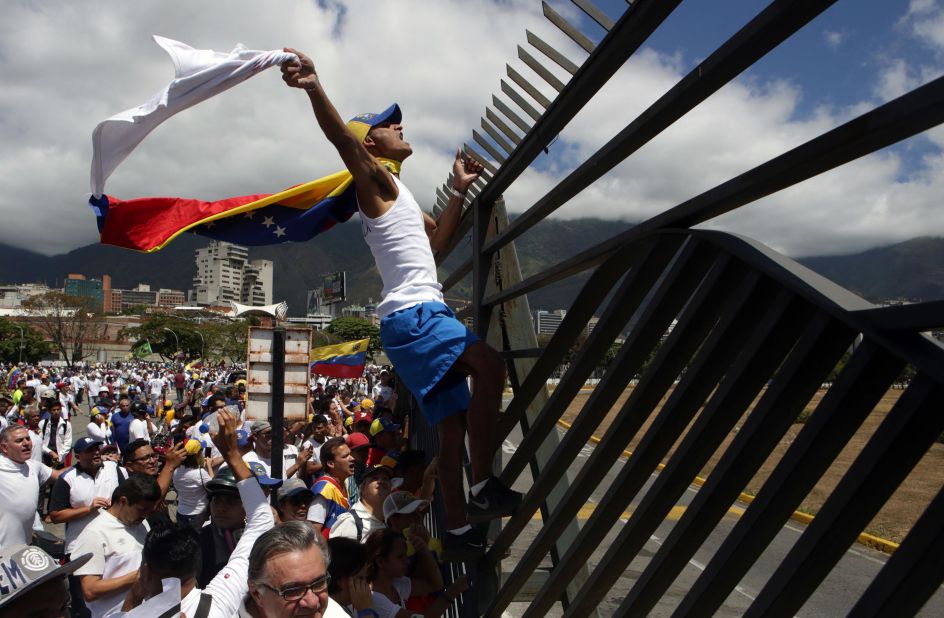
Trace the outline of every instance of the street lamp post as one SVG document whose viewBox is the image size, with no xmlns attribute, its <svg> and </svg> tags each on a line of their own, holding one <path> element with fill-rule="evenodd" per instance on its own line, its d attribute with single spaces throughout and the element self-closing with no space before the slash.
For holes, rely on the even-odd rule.
<svg viewBox="0 0 944 618">
<path fill-rule="evenodd" d="M 205 344 L 204 335 L 203 337 L 202 333 L 198 330 L 193 331 L 200 337 L 201 341 L 201 351 L 200 358 L 203 358 L 204 354 Z"/>
<path fill-rule="evenodd" d="M 180 348 L 179 339 L 176 333 L 172 330 L 170 328 L 164 327 L 162 330 L 169 332 L 174 336 L 176 345 L 177 351 L 180 351 Z M 175 351 L 175 355 L 176 357 L 176 353 Z"/>
<path fill-rule="evenodd" d="M 24 330 L 22 326 L 17 326 L 20 332 L 19 355 L 19 363 L 22 363 L 22 359 L 24 346 Z"/>
</svg>

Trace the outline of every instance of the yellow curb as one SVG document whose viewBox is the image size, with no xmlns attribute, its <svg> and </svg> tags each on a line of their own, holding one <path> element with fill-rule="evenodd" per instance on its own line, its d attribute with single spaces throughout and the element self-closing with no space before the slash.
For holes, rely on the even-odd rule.
<svg viewBox="0 0 944 618">
<path fill-rule="evenodd" d="M 859 534 L 857 541 L 862 544 L 885 553 L 891 554 L 898 549 L 899 544 L 863 532 Z M 799 511 L 794 511 L 790 518 L 808 526 L 814 519 L 813 515 Z M 747 504 L 752 503 L 754 497 L 745 493 L 740 493 L 738 500 Z M 706 483 L 706 479 L 697 475 L 692 484 L 701 487 Z M 558 424 L 567 429 L 571 429 L 571 424 L 559 418 Z M 598 444 L 601 440 L 597 435 L 591 435 L 590 441 Z M 622 456 L 627 458 L 632 455 L 631 451 L 623 450 Z M 666 467 L 661 462 L 657 467 L 660 472 Z"/>
</svg>

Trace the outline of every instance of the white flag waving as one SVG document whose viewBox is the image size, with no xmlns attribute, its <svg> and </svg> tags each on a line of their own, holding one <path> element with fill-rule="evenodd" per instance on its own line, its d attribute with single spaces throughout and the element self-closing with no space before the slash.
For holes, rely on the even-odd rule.
<svg viewBox="0 0 944 618">
<path fill-rule="evenodd" d="M 105 181 L 117 167 L 149 133 L 164 121 L 177 113 L 226 90 L 265 69 L 297 58 L 295 54 L 287 53 L 280 50 L 264 51 L 248 50 L 240 43 L 229 53 L 195 49 L 183 43 L 155 35 L 154 40 L 169 53 L 175 65 L 175 79 L 145 103 L 115 115 L 100 123 L 93 131 L 93 157 L 91 171 L 91 192 L 96 199 L 103 194 Z"/>
</svg>

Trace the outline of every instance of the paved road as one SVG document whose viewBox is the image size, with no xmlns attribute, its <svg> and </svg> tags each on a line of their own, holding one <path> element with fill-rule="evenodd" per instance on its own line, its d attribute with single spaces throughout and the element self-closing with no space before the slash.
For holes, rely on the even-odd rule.
<svg viewBox="0 0 944 618">
<path fill-rule="evenodd" d="M 857 544 L 850 548 L 825 581 L 797 614 L 803 617 L 832 617 L 846 614 L 886 561 L 887 555 Z M 719 616 L 740 616 L 760 591 L 781 560 L 799 538 L 805 528 L 802 523 L 790 522 L 785 526 L 718 612 Z M 737 503 L 726 515 L 680 575 L 651 615 L 656 616 L 669 616 L 699 575 L 748 505 Z M 634 578 L 641 573 L 698 491 L 699 487 L 691 486 L 614 587 L 599 608 L 600 616 L 612 616 L 633 584 Z M 542 522 L 536 518 L 527 527 L 512 550 L 511 556 L 503 564 L 510 569 L 539 531 Z M 944 616 L 944 590 L 940 589 L 918 615 L 923 616 Z M 503 458 L 507 461 L 521 440 L 520 431 L 516 429 L 503 446 Z M 587 445 L 569 470 L 568 478 L 573 479 L 591 453 L 593 446 Z M 614 529 L 606 538 L 602 546 L 591 557 L 591 572 L 619 531 Z M 582 509 L 578 519 L 585 521 L 596 503 L 601 500 L 604 489 L 599 488 L 593 492 L 590 503 Z M 517 490 L 526 491 L 533 481 L 527 469 L 514 485 Z M 624 463 L 622 459 L 608 473 L 601 487 L 608 487 L 620 472 Z M 513 603 L 505 613 L 510 617 L 522 615 L 525 605 Z M 627 516 L 652 484 L 651 480 L 632 502 Z M 558 426 L 558 433 L 562 438 L 566 430 Z M 562 615 L 559 609 L 549 616 Z M 545 558 L 546 566 L 550 566 L 550 559 Z"/>
</svg>

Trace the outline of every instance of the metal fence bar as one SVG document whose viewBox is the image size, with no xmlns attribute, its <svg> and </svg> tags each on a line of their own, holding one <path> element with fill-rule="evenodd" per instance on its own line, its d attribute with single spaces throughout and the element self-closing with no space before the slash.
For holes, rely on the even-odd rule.
<svg viewBox="0 0 944 618">
<path fill-rule="evenodd" d="M 690 301 L 653 364 L 661 369 L 656 374 L 662 381 L 646 377 L 637 385 L 624 408 L 637 410 L 633 417 L 641 424 L 648 410 L 656 405 L 699 343 L 713 325 L 718 316 L 717 312 L 731 296 L 737 279 L 728 259 L 723 257 L 713 262 L 709 272 Z M 562 507 L 552 510 L 558 517 L 545 519 L 545 524 L 538 538 L 531 544 L 502 589 L 496 608 L 503 609 L 504 605 L 527 580 L 528 574 L 534 571 L 547 549 L 547 544 L 559 534 L 558 530 L 573 514 L 559 513 Z M 568 431 L 555 459 L 548 463 L 546 474 L 551 477 L 559 475 L 562 467 L 565 471 L 575 457 L 572 449 L 580 449 L 599 422 L 600 416 L 591 417 L 588 413 L 582 412 Z M 639 354 L 630 354 L 629 346 L 624 346 L 608 371 L 606 377 L 632 375 L 639 368 Z M 491 551 L 500 554 L 512 543 L 522 527 L 521 518 L 512 518 L 495 541 Z M 538 479 L 525 497 L 520 512 L 526 514 L 534 509 L 532 502 L 540 498 L 546 479 Z M 607 466 L 607 445 L 602 445 L 592 453 L 593 466 L 598 461 Z M 618 449 L 609 453 L 614 461 L 627 440 L 610 440 L 609 444 L 615 444 Z M 597 388 L 584 408 L 590 408 L 599 397 Z M 589 482 L 574 483 L 587 493 L 593 488 Z M 661 359 L 667 355 L 676 360 L 674 365 L 663 364 Z M 573 500 L 566 496 L 565 502 L 579 505 L 584 498 L 580 496 Z M 614 402 L 605 400 L 600 407 L 604 414 Z M 647 393 L 652 393 L 647 400 L 642 400 Z M 611 400 L 612 394 L 604 399 Z"/>
<path fill-rule="evenodd" d="M 510 65 L 506 65 L 506 70 L 508 77 L 520 87 L 539 105 L 546 110 L 551 104 L 551 100 L 549 99 L 535 87 L 522 75 Z"/>
<path fill-rule="evenodd" d="M 606 30 L 612 29 L 614 25 L 614 21 L 610 18 L 592 2 L 589 0 L 571 0 L 577 6 L 594 21 Z"/>
<path fill-rule="evenodd" d="M 783 360 L 807 323 L 812 309 L 799 303 L 790 291 L 781 290 L 767 312 L 745 341 L 728 343 L 739 350 L 738 356 L 704 409 L 697 417 L 679 446 L 596 567 L 591 582 L 583 588 L 565 615 L 574 616 L 600 601 L 632 560 L 641 550 L 708 460 L 744 413 Z"/>
<path fill-rule="evenodd" d="M 836 0 L 776 0 L 649 107 L 592 156 L 512 223 L 507 231 L 493 239 L 486 247 L 486 252 L 494 251 L 497 247 L 516 238 L 578 194 L 761 58 L 832 4 Z"/>
<path fill-rule="evenodd" d="M 939 300 L 911 304 L 863 310 L 858 312 L 858 315 L 872 322 L 877 329 L 890 330 L 926 331 L 935 329 L 944 328 L 944 301 Z"/>
<path fill-rule="evenodd" d="M 862 530 L 901 483 L 944 429 L 944 416 L 940 409 L 944 388 L 922 374 L 918 374 L 889 413 L 811 523 L 769 580 L 745 616 L 794 616 Z"/>
<path fill-rule="evenodd" d="M 558 93 L 563 90 L 565 84 L 535 58 L 529 52 L 519 45 L 518 48 L 518 57 L 549 85 L 557 91 Z"/>
<path fill-rule="evenodd" d="M 941 77 L 763 164 L 658 215 L 602 243 L 527 279 L 513 289 L 484 300 L 485 304 L 503 301 L 564 277 L 594 266 L 620 246 L 655 230 L 676 227 L 690 227 L 720 215 L 940 124 L 944 119 L 944 77 Z M 493 190 L 496 185 L 494 180 L 485 191 Z"/>
<path fill-rule="evenodd" d="M 526 37 L 529 44 L 530 44 L 562 68 L 572 75 L 574 75 L 578 69 L 578 65 L 572 62 L 562 54 L 529 30 L 526 30 Z"/>
<path fill-rule="evenodd" d="M 499 129 L 504 137 L 512 142 L 516 145 L 520 143 L 521 137 L 500 117 L 494 112 L 490 108 L 486 108 L 486 118 Z"/>
<path fill-rule="evenodd" d="M 693 614 L 710 614 L 716 611 L 777 533 L 882 396 L 904 365 L 902 361 L 866 339 L 857 349 L 762 488 L 681 602 L 673 616 L 685 616 Z"/>
<path fill-rule="evenodd" d="M 546 1 L 542 1 L 542 7 L 545 17 L 561 30 L 565 34 L 586 51 L 590 53 L 594 51 L 595 47 L 594 43 L 552 8 Z"/>
<path fill-rule="evenodd" d="M 937 590 L 944 579 L 944 561 L 940 560 L 944 552 L 944 528 L 940 525 L 944 518 L 944 489 L 936 496 L 908 534 L 901 545 L 889 559 L 883 568 L 849 613 L 849 618 L 869 618 L 879 616 L 908 616 L 917 614 L 920 609 Z"/>
<path fill-rule="evenodd" d="M 681 0 L 638 0 L 631 9 L 627 10 L 609 33 L 594 50 L 572 79 L 566 85 L 556 99 L 546 106 L 546 110 L 519 146 L 483 193 L 483 197 L 486 201 L 503 193 L 527 168 L 530 163 L 586 104 L 677 6 Z"/>
<path fill-rule="evenodd" d="M 544 436 L 556 429 L 556 424 L 594 367 L 593 359 L 600 358 L 632 316 L 634 308 L 643 302 L 639 324 L 646 324 L 646 329 L 634 329 L 621 348 L 621 355 L 633 361 L 619 372 L 607 371 L 605 379 L 597 386 L 580 415 L 601 420 L 670 325 L 672 320 L 712 264 L 705 249 L 699 250 L 695 242 L 684 245 L 665 273 L 653 285 L 651 295 L 644 280 L 628 280 L 609 304 L 600 320 L 548 402 L 502 473 L 502 480 L 509 482 L 520 474 L 523 459 L 542 441 Z M 574 443 L 578 452 L 587 441 Z M 530 516 L 522 507 L 518 515 Z M 650 276 L 654 278 L 660 273 L 652 272 Z"/>
<path fill-rule="evenodd" d="M 534 449 L 529 463 L 532 479 L 545 479 L 551 477 L 554 482 L 545 485 L 544 502 L 541 506 L 542 517 L 550 518 L 549 504 L 555 504 L 564 494 L 569 484 L 568 473 L 550 474 L 546 471 L 550 461 L 557 456 L 561 448 L 559 434 L 554 430 Z M 492 331 L 500 331 L 502 348 L 529 346 L 537 345 L 529 304 L 526 298 L 503 307 L 500 316 L 495 315 L 501 327 Z M 521 279 L 521 275 L 515 246 L 508 246 L 500 252 L 494 286 L 499 287 Z M 546 386 L 532 399 L 520 422 L 522 435 L 529 436 L 531 424 L 548 401 L 548 390 Z M 557 535 L 550 553 L 552 564 L 557 565 L 559 556 L 578 535 L 578 523 L 574 521 Z M 520 392 L 520 377 L 530 375 L 535 363 L 532 359 L 523 359 L 509 363 L 509 374 L 514 391 Z M 590 573 L 586 567 L 580 570 L 561 597 L 561 602 L 566 606 L 569 598 L 574 595 Z M 499 200 L 496 204 L 496 232 L 507 227 L 507 215 L 503 202 Z M 491 532 L 498 534 L 499 522 L 495 521 Z M 486 599 L 480 596 L 480 606 L 487 606 Z M 591 612 L 588 617 L 595 616 L 596 612 Z"/>
<path fill-rule="evenodd" d="M 545 433 L 551 430 L 564 406 L 579 390 L 591 373 L 595 363 L 586 363 L 584 359 L 601 356 L 624 327 L 634 311 L 644 299 L 664 268 L 675 257 L 678 244 L 671 241 L 657 245 L 649 262 L 631 270 L 622 283 L 616 297 L 621 299 L 622 303 L 610 303 L 597 326 L 582 347 L 578 357 L 558 384 L 548 404 L 548 408 L 557 411 L 556 416 L 542 415 L 543 419 L 535 423 L 538 429 L 532 428 L 532 432 Z M 546 352 L 551 362 L 554 353 L 560 353 L 560 359 L 586 325 L 586 321 L 570 320 L 564 320 L 547 347 Z M 502 434 L 506 436 L 511 424 L 520 420 L 520 411 L 530 399 L 524 398 L 519 401 L 517 397 L 507 407 L 502 420 Z M 524 445 L 506 465 L 500 477 L 508 485 L 515 480 L 523 469 L 523 457 L 517 457 L 518 453 L 526 453 L 528 447 Z M 540 379 L 542 384 L 546 382 L 546 375 L 536 366 L 529 377 L 529 391 Z M 543 366 L 552 369 L 558 364 L 551 365 L 549 361 Z M 587 289 L 588 296 L 595 293 Z"/>
<path fill-rule="evenodd" d="M 717 385 L 725 370 L 734 359 L 736 352 L 731 343 L 759 320 L 771 300 L 770 287 L 762 279 L 756 287 L 745 281 L 753 289 L 746 302 L 742 295 L 736 298 L 740 303 L 736 310 L 725 314 L 698 351 L 681 380 L 612 485 L 582 529 L 578 542 L 562 560 L 562 567 L 555 570 L 534 600 L 525 616 L 531 618 L 544 615 L 553 603 L 551 591 L 569 578 L 568 566 L 586 562 L 607 533 L 610 525 L 620 517 L 629 502 L 645 484 L 677 437 L 688 424 Z M 612 426 L 603 440 L 615 431 Z M 589 460 L 583 469 L 591 467 Z"/>
<path fill-rule="evenodd" d="M 633 264 L 636 273 L 647 268 L 662 268 L 672 256 L 654 252 L 654 242 L 642 242 L 626 249 L 595 271 L 581 290 L 572 309 L 568 313 L 523 383 L 520 390 L 504 411 L 500 435 L 506 435 L 510 429 L 520 418 L 529 404 L 545 386 L 548 378 L 561 362 L 575 340 L 582 326 L 586 324 L 611 289 Z M 638 276 L 632 272 L 627 276 Z"/>
<path fill-rule="evenodd" d="M 526 122 L 505 103 L 496 96 L 493 95 L 492 100 L 495 107 L 500 112 L 520 129 L 525 134 L 531 129 L 531 125 Z"/>
<path fill-rule="evenodd" d="M 853 340 L 855 333 L 823 313 L 818 313 L 798 341 L 796 346 L 708 478 L 649 564 L 640 576 L 617 611 L 618 615 L 647 615 L 721 520 L 733 502 L 776 446 L 781 438 L 822 383 L 822 376 L 830 371 Z"/>
</svg>

